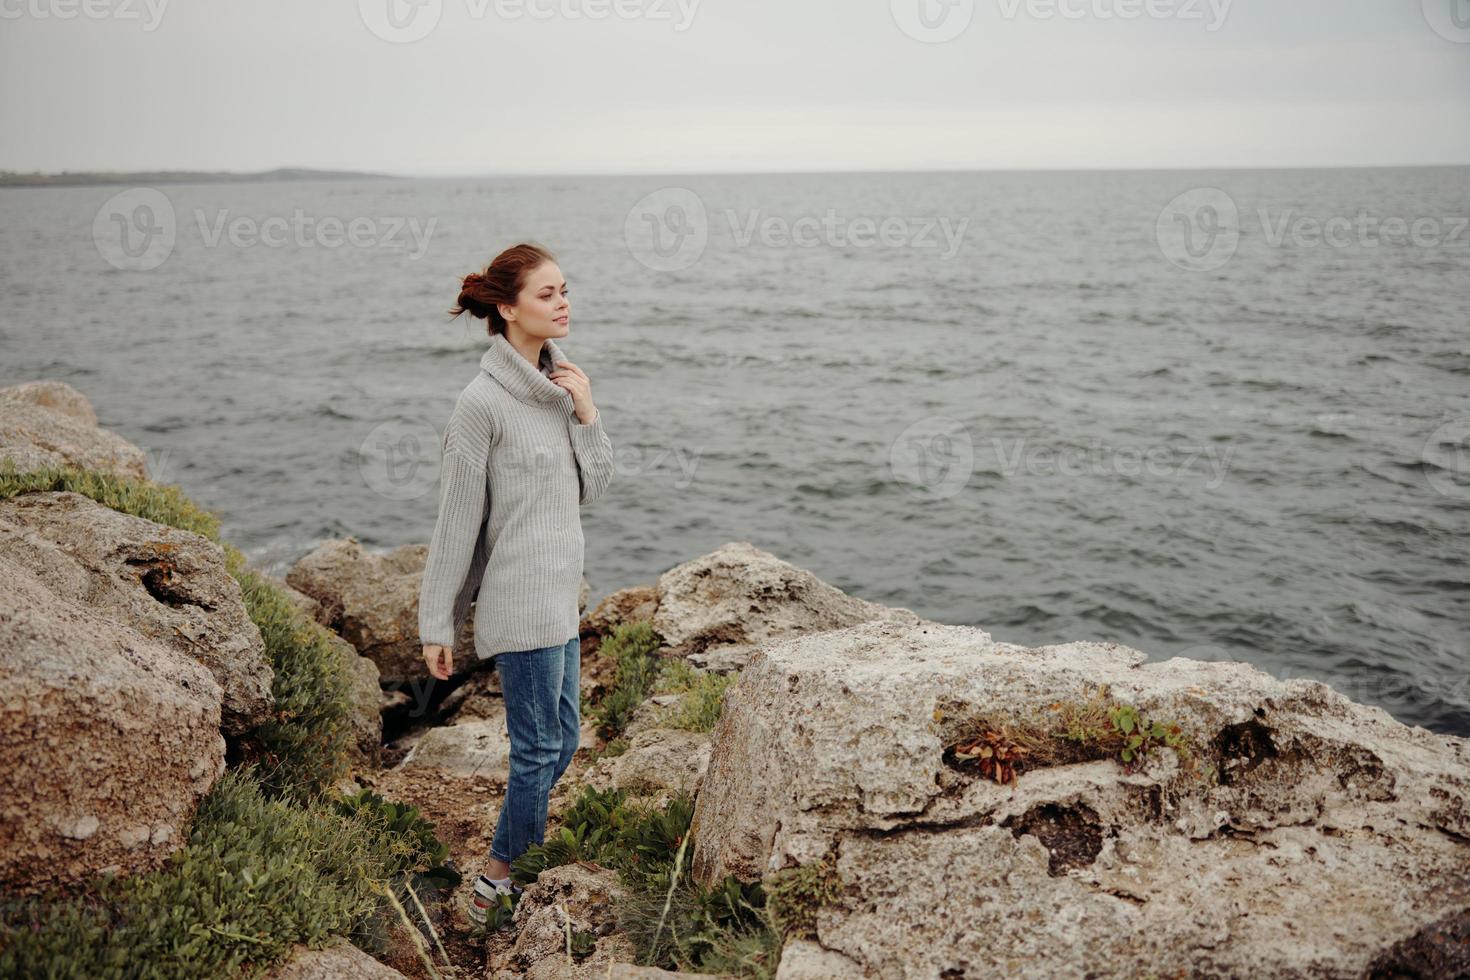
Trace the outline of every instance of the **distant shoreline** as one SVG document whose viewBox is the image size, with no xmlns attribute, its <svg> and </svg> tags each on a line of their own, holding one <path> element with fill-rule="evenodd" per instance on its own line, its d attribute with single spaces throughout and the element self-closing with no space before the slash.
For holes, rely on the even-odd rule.
<svg viewBox="0 0 1470 980">
<path fill-rule="evenodd" d="M 303 168 L 278 168 L 270 171 L 249 172 L 172 170 L 124 172 L 94 171 L 66 171 L 55 173 L 0 171 L 0 187 L 81 186 L 121 184 L 156 184 L 334 180 L 365 178 L 403 180 L 397 175 L 366 172 L 326 170 Z"/>
<path fill-rule="evenodd" d="M 120 172 L 82 171 L 51 173 L 0 170 L 0 187 L 82 186 L 127 184 L 148 186 L 162 184 L 375 179 L 411 181 L 614 179 L 802 176 L 806 177 L 900 175 L 923 176 L 963 174 L 1061 176 L 1084 174 L 1197 174 L 1427 170 L 1470 170 L 1470 162 L 1443 163 L 1320 165 L 1054 168 L 954 167 L 919 169 L 857 169 L 714 171 L 596 172 L 567 171 L 404 174 L 289 168 L 255 172 L 165 170 Z"/>
</svg>

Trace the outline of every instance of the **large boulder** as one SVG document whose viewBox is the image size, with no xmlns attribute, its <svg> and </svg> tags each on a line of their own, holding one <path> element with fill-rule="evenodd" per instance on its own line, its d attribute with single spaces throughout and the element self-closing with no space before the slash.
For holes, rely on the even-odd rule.
<svg viewBox="0 0 1470 980">
<path fill-rule="evenodd" d="M 851 976 L 1261 975 L 1354 976 L 1413 936 L 1421 946 L 1455 929 L 1425 930 L 1470 905 L 1470 741 L 1400 724 L 1379 708 L 1356 704 L 1318 681 L 1277 679 L 1242 662 L 1156 661 L 1116 644 L 1080 642 L 1031 649 L 998 642 L 974 627 L 872 622 L 764 646 L 728 693 L 694 819 L 693 872 L 707 884 L 730 872 L 748 880 L 797 864 L 832 863 L 841 884 L 838 897 L 815 910 L 815 943 L 853 962 Z M 1086 735 L 1074 759 L 1040 750 L 1069 740 L 1035 740 L 1014 781 L 999 783 L 954 751 L 984 732 L 1003 733 L 1007 751 L 1084 705 L 1131 706 L 1148 719 L 1178 726 L 1194 747 L 1186 755 L 1160 743 L 1129 763 L 1080 751 L 1099 735 Z"/>
<path fill-rule="evenodd" d="M 273 674 L 259 630 L 249 616 L 238 581 L 227 571 L 224 549 L 203 536 L 116 511 L 78 493 L 65 491 L 22 494 L 0 502 L 0 555 L 29 574 L 60 601 L 86 608 L 93 617 L 114 623 L 172 652 L 177 660 L 199 662 L 211 672 L 222 691 L 221 727 L 227 736 L 237 736 L 266 720 L 274 707 Z"/>
<path fill-rule="evenodd" d="M 345 638 L 360 654 L 376 662 L 384 684 L 401 684 L 429 676 L 418 637 L 417 606 L 421 577 L 428 550 L 426 545 L 406 545 L 381 554 L 366 551 L 355 537 L 327 540 L 296 562 L 285 577 L 288 584 L 320 603 L 319 621 Z M 455 649 L 470 649 L 473 643 L 472 616 L 462 625 Z M 455 669 L 463 673 L 475 664 L 474 658 L 455 657 Z"/>
<path fill-rule="evenodd" d="M 74 884 L 108 870 L 130 875 L 156 869 L 186 841 L 195 809 L 225 768 L 225 742 L 220 732 L 223 690 L 209 669 L 168 642 L 114 618 L 110 611 L 51 590 L 32 568 L 12 561 L 16 526 L 0 521 L 0 758 L 0 886 L 14 894 L 28 894 L 53 884 Z M 56 555 L 54 578 L 78 588 L 93 581 L 83 570 Z"/>
<path fill-rule="evenodd" d="M 846 627 L 873 619 L 913 624 L 921 619 L 909 609 L 885 606 L 845 594 L 808 572 L 746 542 L 730 542 L 707 554 L 669 569 L 660 576 L 657 586 L 658 600 L 652 623 L 670 653 L 683 656 L 698 666 L 719 671 L 739 670 L 763 644 L 792 636 Z"/>
<path fill-rule="evenodd" d="M 21 472 L 46 466 L 71 466 L 87 470 L 110 471 L 122 476 L 138 479 L 147 479 L 146 456 L 141 449 L 119 436 L 99 427 L 96 412 L 83 394 L 63 382 L 39 381 L 0 388 L 0 460 L 11 460 Z"/>
</svg>

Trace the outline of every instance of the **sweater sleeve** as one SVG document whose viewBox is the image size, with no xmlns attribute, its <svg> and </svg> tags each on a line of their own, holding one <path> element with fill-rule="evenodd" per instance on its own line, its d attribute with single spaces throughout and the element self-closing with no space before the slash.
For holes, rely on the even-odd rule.
<svg viewBox="0 0 1470 980">
<path fill-rule="evenodd" d="M 421 584 L 418 615 L 420 643 L 453 647 L 463 619 L 455 619 L 468 609 L 468 577 L 475 557 L 482 550 L 482 530 L 489 506 L 487 466 L 490 440 L 488 417 L 462 400 L 451 416 L 444 435 L 439 513 L 432 538 Z"/>
<path fill-rule="evenodd" d="M 614 470 L 613 450 L 609 437 L 603 427 L 600 408 L 591 424 L 581 424 L 573 414 L 569 423 L 574 454 L 578 470 L 580 488 L 579 504 L 586 504 L 602 496 L 611 482 Z"/>
</svg>

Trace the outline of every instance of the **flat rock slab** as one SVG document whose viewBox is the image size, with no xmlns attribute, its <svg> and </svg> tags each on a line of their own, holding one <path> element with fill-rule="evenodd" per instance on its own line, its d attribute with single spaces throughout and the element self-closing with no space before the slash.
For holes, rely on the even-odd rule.
<svg viewBox="0 0 1470 980">
<path fill-rule="evenodd" d="M 874 622 L 767 645 L 751 661 L 727 697 L 694 819 L 694 873 L 708 884 L 729 872 L 747 879 L 824 858 L 835 864 L 843 883 L 840 899 L 817 912 L 817 950 L 801 948 L 799 961 L 852 963 L 856 975 L 906 977 L 1021 975 L 1355 976 L 1396 944 L 1470 905 L 1470 741 L 1402 725 L 1380 709 L 1354 703 L 1319 681 L 1280 680 L 1241 662 L 1148 661 L 1144 653 L 1114 644 L 1079 642 L 1032 649 L 997 642 L 970 627 Z M 1015 716 L 1086 696 L 1099 685 L 1152 718 L 1177 722 L 1194 737 L 1196 766 L 1185 767 L 1173 749 L 1159 746 L 1133 767 L 1106 757 L 1026 770 L 1008 786 L 983 778 L 944 752 L 975 719 Z"/>
</svg>

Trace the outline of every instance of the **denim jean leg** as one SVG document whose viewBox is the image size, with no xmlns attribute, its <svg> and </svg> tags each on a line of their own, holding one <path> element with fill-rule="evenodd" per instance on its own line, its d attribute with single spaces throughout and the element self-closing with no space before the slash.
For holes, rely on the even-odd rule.
<svg viewBox="0 0 1470 980">
<path fill-rule="evenodd" d="M 552 647 L 496 654 L 496 663 L 500 676 L 510 741 L 510 761 L 506 792 L 491 847 L 491 856 L 508 864 L 532 845 L 544 841 L 549 793 L 561 753 L 561 730 L 558 713 L 565 661 L 564 647 Z"/>
<path fill-rule="evenodd" d="M 568 767 L 580 743 L 580 635 L 571 638 L 564 647 L 564 659 L 563 680 L 559 701 L 559 720 L 562 744 L 561 751 L 552 781 L 553 787 Z"/>
</svg>

